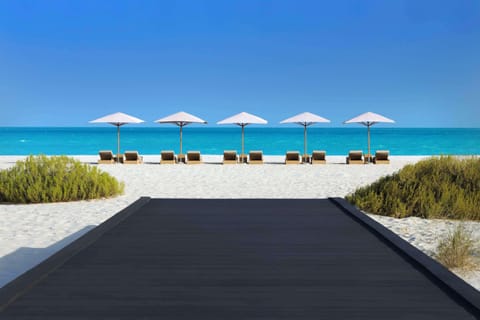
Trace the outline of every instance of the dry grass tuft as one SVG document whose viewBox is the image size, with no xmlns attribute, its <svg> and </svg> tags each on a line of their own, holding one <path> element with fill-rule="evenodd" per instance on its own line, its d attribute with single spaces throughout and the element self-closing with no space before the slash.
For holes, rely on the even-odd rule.
<svg viewBox="0 0 480 320">
<path fill-rule="evenodd" d="M 446 267 L 450 269 L 459 269 L 468 270 L 474 267 L 473 257 L 475 253 L 475 243 L 472 237 L 472 233 L 465 229 L 464 225 L 458 225 L 454 230 L 449 233 L 446 237 L 439 242 L 435 258 Z"/>
</svg>

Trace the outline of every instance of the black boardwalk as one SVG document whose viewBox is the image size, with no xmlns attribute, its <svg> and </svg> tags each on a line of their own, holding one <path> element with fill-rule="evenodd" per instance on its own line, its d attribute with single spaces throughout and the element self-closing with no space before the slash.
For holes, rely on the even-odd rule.
<svg viewBox="0 0 480 320">
<path fill-rule="evenodd" d="M 474 319 L 476 310 L 441 285 L 434 279 L 357 220 L 329 200 L 152 200 L 133 212 L 116 217 L 100 230 L 82 238 L 84 248 L 77 244 L 77 253 L 58 266 L 54 260 L 61 259 L 62 253 L 29 276 L 30 286 L 22 293 L 21 285 L 25 286 L 25 278 L 5 288 L 10 295 L 16 289 L 18 297 L 8 303 L 0 315 L 2 319 L 263 319 Z M 84 246 L 90 236 L 91 245 Z"/>
</svg>

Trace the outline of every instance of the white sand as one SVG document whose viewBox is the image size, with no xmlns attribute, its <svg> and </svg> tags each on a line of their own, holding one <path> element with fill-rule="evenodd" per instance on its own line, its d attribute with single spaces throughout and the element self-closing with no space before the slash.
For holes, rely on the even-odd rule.
<svg viewBox="0 0 480 320">
<path fill-rule="evenodd" d="M 113 199 L 49 204 L 15 205 L 0 205 L 0 287 L 29 269 L 142 196 L 161 198 L 310 198 L 343 197 L 361 186 L 369 184 L 380 177 L 397 171 L 405 165 L 415 162 L 425 157 L 391 157 L 391 165 L 344 165 L 345 158 L 341 156 L 327 156 L 327 165 L 307 165 L 289 166 L 281 165 L 284 156 L 265 156 L 265 165 L 220 165 L 221 156 L 204 156 L 205 165 L 158 165 L 159 156 L 145 156 L 145 165 L 99 165 L 101 169 L 124 181 L 126 186 L 125 195 Z M 454 226 L 454 222 L 438 220 L 425 220 L 416 218 L 398 219 L 370 215 L 375 219 L 426 253 L 432 255 L 439 239 Z M 476 271 L 459 275 L 480 290 L 480 272 Z M 15 161 L 24 158 L 15 156 L 0 156 L 0 170 L 14 165 Z M 480 223 L 467 223 L 467 227 L 474 231 L 475 238 L 480 239 Z M 76 156 L 81 161 L 95 163 L 97 156 Z"/>
</svg>

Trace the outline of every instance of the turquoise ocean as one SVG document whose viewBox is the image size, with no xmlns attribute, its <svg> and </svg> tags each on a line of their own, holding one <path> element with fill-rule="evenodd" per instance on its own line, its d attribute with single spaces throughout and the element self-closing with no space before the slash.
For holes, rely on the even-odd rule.
<svg viewBox="0 0 480 320">
<path fill-rule="evenodd" d="M 0 127 L 0 155 L 23 155 L 36 154 L 59 155 L 94 155 L 100 150 L 109 150 L 116 151 L 116 127 L 112 126 L 105 127 Z M 480 128 L 399 128 L 371 127 L 371 141 L 372 151 L 387 149 L 393 155 L 463 155 L 480 154 Z M 137 150 L 142 154 L 159 154 L 161 150 L 172 150 L 179 153 L 179 127 L 137 127 L 129 125 L 121 127 L 121 151 L 130 150 Z M 290 150 L 297 150 L 303 153 L 303 126 L 282 128 L 247 126 L 245 130 L 245 150 L 261 150 L 268 155 L 281 155 Z M 312 126 L 308 128 L 308 151 L 325 149 L 328 155 L 346 155 L 350 149 L 367 151 L 367 131 L 366 127 L 325 128 Z M 183 132 L 183 151 L 197 150 L 204 154 L 222 154 L 224 149 L 241 151 L 241 127 L 214 127 L 186 126 Z"/>
</svg>

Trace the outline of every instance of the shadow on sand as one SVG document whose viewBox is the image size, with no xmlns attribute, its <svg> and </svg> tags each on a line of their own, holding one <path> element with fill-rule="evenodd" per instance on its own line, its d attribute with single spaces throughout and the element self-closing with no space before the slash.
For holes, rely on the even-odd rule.
<svg viewBox="0 0 480 320">
<path fill-rule="evenodd" d="M 46 259 L 56 252 L 77 239 L 97 226 L 93 225 L 89 225 L 76 232 L 71 234 L 59 241 L 45 248 L 40 248 L 22 247 L 9 254 L 6 255 L 0 258 L 0 287 L 4 286 L 8 283 Z"/>
</svg>

